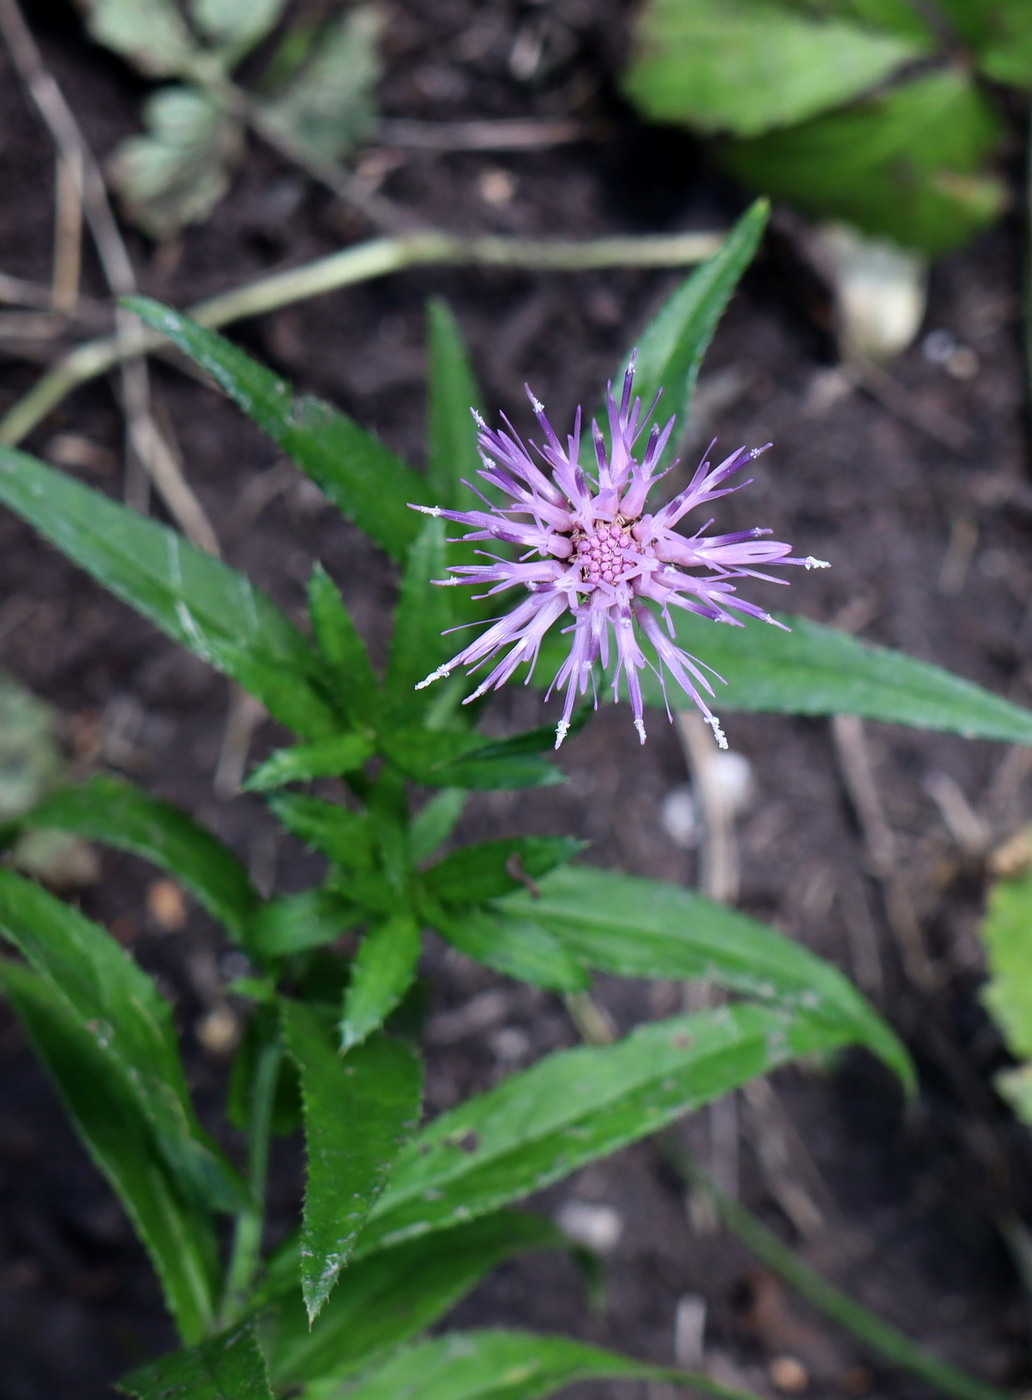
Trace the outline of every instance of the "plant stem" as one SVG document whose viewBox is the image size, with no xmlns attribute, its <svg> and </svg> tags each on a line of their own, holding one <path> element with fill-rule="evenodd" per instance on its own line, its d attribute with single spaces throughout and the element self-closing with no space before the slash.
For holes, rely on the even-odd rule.
<svg viewBox="0 0 1032 1400">
<path fill-rule="evenodd" d="M 693 266 L 715 253 L 723 235 L 708 232 L 667 235 L 623 236 L 584 241 L 542 240 L 488 236 L 464 237 L 438 231 L 370 240 L 302 266 L 256 281 L 188 308 L 188 314 L 205 327 L 218 328 L 245 317 L 257 315 L 366 280 L 420 265 L 478 265 L 513 269 L 578 271 L 620 266 L 646 268 Z M 142 331 L 130 346 L 114 336 L 86 342 L 46 373 L 0 422 L 0 442 L 15 446 L 70 392 L 128 358 L 163 346 L 163 338 L 155 332 Z"/>
<path fill-rule="evenodd" d="M 661 1149 L 685 1181 L 708 1196 L 720 1220 L 762 1261 L 819 1310 L 859 1338 L 868 1348 L 957 1400 L 1014 1400 L 1014 1396 L 936 1357 L 825 1280 L 802 1260 L 742 1205 L 719 1192 L 694 1161 L 668 1134 L 664 1136 Z"/>
<path fill-rule="evenodd" d="M 264 1045 L 258 1055 L 253 1077 L 248 1128 L 247 1171 L 250 1204 L 237 1213 L 231 1254 L 226 1276 L 224 1296 L 219 1318 L 219 1327 L 229 1326 L 244 1310 L 259 1260 L 262 1235 L 272 1113 L 282 1053 L 281 1041 L 277 1038 Z"/>
</svg>

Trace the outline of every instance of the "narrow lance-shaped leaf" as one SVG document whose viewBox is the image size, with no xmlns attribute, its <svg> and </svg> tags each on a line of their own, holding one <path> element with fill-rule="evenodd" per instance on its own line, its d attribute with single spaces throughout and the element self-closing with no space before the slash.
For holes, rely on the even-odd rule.
<svg viewBox="0 0 1032 1400">
<path fill-rule="evenodd" d="M 333 892 L 316 887 L 293 895 L 279 896 L 262 907 L 249 927 L 248 946 L 259 960 L 287 956 L 331 942 L 347 929 L 364 920 L 364 912 Z"/>
<path fill-rule="evenodd" d="M 151 980 L 106 931 L 35 884 L 0 869 L 0 934 L 13 943 L 67 1006 L 122 1081 L 127 1095 L 136 1101 L 185 1197 L 216 1208 L 231 1210 L 240 1200 L 241 1188 L 232 1169 L 203 1132 L 193 1112 L 168 1006 Z"/>
<path fill-rule="evenodd" d="M 452 787 L 478 790 L 511 789 L 559 784 L 565 781 L 562 772 L 535 751 L 554 743 L 554 730 L 549 730 L 546 739 L 542 731 L 533 731 L 535 745 L 528 747 L 527 736 L 519 735 L 507 740 L 492 740 L 481 734 L 469 731 L 408 729 L 386 732 L 381 739 L 382 750 L 391 763 L 408 778 L 425 786 Z"/>
<path fill-rule="evenodd" d="M 471 411 L 481 407 L 479 393 L 456 320 L 446 302 L 434 297 L 427 304 L 429 366 L 428 385 L 428 463 L 427 478 L 436 504 L 453 509 L 467 508 L 471 498 L 463 481 L 477 482 L 476 474 L 481 465 L 476 440 L 476 427 Z"/>
<path fill-rule="evenodd" d="M 297 781 L 307 781 L 322 777 L 339 776 L 359 769 L 375 750 L 372 737 L 363 733 L 345 733 L 308 744 L 277 750 L 251 773 L 244 785 L 246 791 L 260 792 L 276 788 Z"/>
<path fill-rule="evenodd" d="M 272 811 L 289 831 L 310 846 L 320 851 L 333 861 L 347 869 L 368 869 L 373 859 L 372 837 L 367 817 L 325 800 L 291 792 L 277 792 L 269 795 L 266 800 Z"/>
<path fill-rule="evenodd" d="M 741 1004 L 641 1027 L 616 1045 L 557 1052 L 434 1120 L 404 1150 L 388 1187 L 375 1206 L 355 1252 L 360 1257 L 380 1246 L 445 1228 L 495 1210 L 548 1185 L 584 1165 L 658 1129 L 675 1118 L 799 1055 L 829 1049 L 850 1038 L 845 1028 L 803 1015 L 750 1004 Z"/>
<path fill-rule="evenodd" d="M 345 415 L 312 396 L 295 396 L 287 383 L 243 353 L 228 340 L 146 297 L 125 298 L 126 305 L 210 374 L 222 390 L 312 478 L 337 507 L 391 557 L 402 560 L 419 530 L 419 516 L 407 507 L 409 502 L 430 504 L 425 481 Z"/>
<path fill-rule="evenodd" d="M 671 441 L 675 444 L 685 425 L 700 367 L 719 321 L 742 276 L 754 255 L 768 218 L 769 203 L 758 199 L 734 226 L 716 254 L 687 277 L 637 339 L 635 390 L 647 408 L 658 391 L 663 391 L 656 415 L 661 424 L 673 414 L 678 421 Z M 619 383 L 626 368 L 626 360 L 614 382 Z"/>
<path fill-rule="evenodd" d="M 307 1156 L 307 1170 L 301 1255 L 301 1286 L 310 1321 L 318 1314 L 392 1170 L 401 1142 L 410 1134 L 418 1118 L 421 1088 L 420 1066 L 407 1045 L 377 1035 L 342 1058 L 334 1050 L 322 1021 L 311 1009 L 299 1003 L 283 1001 L 281 1008 L 286 1045 L 301 1074 Z"/>
<path fill-rule="evenodd" d="M 317 645 L 333 686 L 333 700 L 356 726 L 376 725 L 380 716 L 382 703 L 376 678 L 369 661 L 368 654 L 344 606 L 337 588 L 321 565 L 316 563 L 308 582 L 308 611 Z"/>
<path fill-rule="evenodd" d="M 273 1400 L 265 1362 L 251 1323 L 210 1338 L 193 1349 L 170 1353 L 126 1376 L 117 1384 L 120 1390 L 141 1400 Z"/>
<path fill-rule="evenodd" d="M 438 697 L 430 688 L 416 688 L 447 659 L 453 647 L 453 638 L 443 635 L 451 621 L 449 595 L 453 590 L 437 586 L 435 581 L 445 577 L 445 532 L 441 519 L 426 519 L 418 537 L 411 547 L 395 610 L 384 690 L 387 707 L 384 727 L 399 728 L 416 724 Z"/>
<path fill-rule="evenodd" d="M 347 1050 L 363 1041 L 379 1027 L 400 1002 L 413 981 L 420 949 L 419 926 L 408 912 L 401 912 L 370 929 L 362 941 L 351 968 L 351 978 L 345 994 L 340 1029 L 341 1049 Z"/>
<path fill-rule="evenodd" d="M 334 729 L 334 717 L 320 695 L 321 668 L 309 645 L 282 612 L 243 575 L 194 547 L 175 531 L 146 518 L 25 454 L 0 445 L 0 499 L 111 592 L 137 610 L 164 633 L 251 691 L 282 724 L 307 737 L 316 738 Z"/>
<path fill-rule="evenodd" d="M 83 785 L 58 789 L 25 817 L 26 824 L 61 830 L 117 847 L 144 857 L 183 883 L 201 903 L 239 941 L 246 941 L 247 927 L 262 904 L 237 857 L 212 834 L 177 807 L 154 798 L 122 780 L 97 775 Z"/>
<path fill-rule="evenodd" d="M 270 1324 L 267 1345 L 273 1382 L 280 1388 L 311 1382 L 337 1382 L 424 1330 L 451 1308 L 493 1267 L 520 1251 L 566 1248 L 568 1243 L 551 1221 L 529 1213 L 506 1211 L 449 1230 L 444 1247 L 439 1237 L 409 1241 L 369 1256 L 348 1266 L 315 1324 L 310 1328 L 299 1291 L 276 1302 L 275 1321 Z"/>
<path fill-rule="evenodd" d="M 682 887 L 586 866 L 565 866 L 540 879 L 534 895 L 520 891 L 495 902 L 495 911 L 540 924 L 582 965 L 622 976 L 674 979 L 699 978 L 758 999 L 809 1012 L 838 1026 L 844 1036 L 864 1044 L 896 1071 L 907 1085 L 912 1083 L 913 1071 L 905 1050 L 886 1023 L 836 968 L 813 954 L 799 944 L 739 913 Z"/>
<path fill-rule="evenodd" d="M 458 909 L 441 906 L 427 900 L 423 909 L 425 919 L 444 939 L 465 955 L 519 981 L 554 991 L 571 992 L 586 989 L 590 980 L 580 960 L 558 939 L 532 919 L 504 915 L 491 908 Z"/>
<path fill-rule="evenodd" d="M 717 1397 L 721 1400 L 757 1400 L 750 1393 L 725 1386 L 706 1375 L 678 1371 L 646 1363 L 567 1338 L 527 1332 L 487 1329 L 473 1332 L 453 1332 L 421 1342 L 398 1354 L 348 1392 L 349 1400 L 393 1400 L 418 1395 L 419 1400 L 536 1400 L 576 1383 L 597 1380 L 654 1381 Z M 321 1400 L 330 1393 L 313 1388 L 310 1400 Z"/>
<path fill-rule="evenodd" d="M 412 818 L 410 829 L 410 845 L 412 862 L 417 863 L 434 853 L 437 849 L 450 835 L 462 813 L 467 797 L 466 790 L 445 788 L 434 794 Z"/>
<path fill-rule="evenodd" d="M 197 1341 L 210 1326 L 214 1306 L 216 1243 L 209 1219 L 186 1200 L 177 1186 L 137 1099 L 127 1087 L 126 1080 L 75 1011 L 52 985 L 23 965 L 0 959 L 0 990 L 12 1004 L 38 1056 L 56 1086 L 80 1138 L 122 1202 L 155 1268 L 170 1312 L 184 1341 Z"/>
</svg>

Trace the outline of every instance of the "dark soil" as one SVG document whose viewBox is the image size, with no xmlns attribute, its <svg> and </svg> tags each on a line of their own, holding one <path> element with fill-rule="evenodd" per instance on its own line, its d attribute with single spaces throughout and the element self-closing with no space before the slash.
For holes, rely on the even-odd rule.
<svg viewBox="0 0 1032 1400">
<path fill-rule="evenodd" d="M 823 1271 L 934 1350 L 1002 1384 L 1027 1384 L 1029 1309 L 1000 1228 L 1029 1213 L 1029 1143 L 990 1092 L 1002 1050 L 976 999 L 983 968 L 975 930 L 985 879 L 980 860 L 964 856 L 927 791 L 930 776 L 948 774 L 1002 840 L 1031 812 L 1025 769 L 999 746 L 870 725 L 868 741 L 907 882 L 943 976 L 932 996 L 909 986 L 840 776 L 828 723 L 819 720 L 727 715 L 730 744 L 751 762 L 756 792 L 739 826 L 742 908 L 798 938 L 857 978 L 911 1045 L 924 1078 L 920 1106 L 908 1111 L 885 1072 L 858 1053 L 824 1073 L 799 1069 L 776 1076 L 773 1102 L 740 1095 L 741 1194 Z M 734 367 L 740 387 L 708 425 L 727 447 L 774 440 L 749 490 L 722 503 L 721 527 L 761 523 L 835 567 L 794 580 L 791 608 L 943 665 L 1021 703 L 1032 703 L 1032 526 L 1019 303 L 1020 234 L 1015 219 L 935 267 L 926 330 L 945 328 L 977 354 L 977 373 L 961 382 L 912 349 L 892 370 L 919 405 L 970 426 L 971 446 L 956 452 L 858 390 L 820 407 L 832 362 L 824 296 L 787 232 L 773 234 L 720 329 L 702 383 Z M 612 93 L 612 72 L 625 46 L 625 6 L 617 0 L 565 0 L 552 6 L 497 0 L 392 0 L 387 12 L 384 114 L 417 119 L 587 113 L 605 120 L 606 138 L 527 154 L 407 155 L 383 191 L 430 223 L 458 230 L 577 235 L 722 226 L 745 204 L 685 137 L 639 126 Z M 239 342 L 300 384 L 335 401 L 416 464 L 422 459 L 425 298 L 443 294 L 468 336 L 488 407 L 529 423 L 521 385 L 529 379 L 557 422 L 597 400 L 602 382 L 677 276 L 626 271 L 577 275 L 426 271 L 387 278 L 238 326 Z M 542 1204 L 553 1211 L 571 1198 L 615 1208 L 624 1227 L 606 1262 L 606 1301 L 593 1309 L 574 1265 L 550 1255 L 502 1267 L 454 1312 L 454 1325 L 499 1323 L 571 1332 L 670 1365 L 678 1300 L 696 1294 L 707 1301 L 706 1360 L 715 1375 L 773 1395 L 769 1363 L 788 1354 L 804 1365 L 811 1395 L 922 1394 L 796 1302 L 739 1245 L 684 1209 L 684 1190 L 651 1144 L 641 1144 L 555 1188 Z M 75 761 L 115 767 L 189 809 L 239 851 L 259 883 L 296 889 L 318 868 L 299 848 L 275 835 L 255 798 L 218 799 L 212 785 L 227 715 L 227 684 L 168 643 L 5 513 L 0 520 L 0 662 L 59 709 Z M 16 1023 L 0 1008 L 0 1400 L 98 1400 L 124 1369 L 174 1342 L 146 1263 L 112 1197 L 76 1142 Z M 160 366 L 154 371 L 194 484 L 232 561 L 297 617 L 310 564 L 320 558 L 340 582 L 359 625 L 381 655 L 394 572 L 215 391 Z M 659 817 L 663 797 L 688 777 L 674 732 L 657 716 L 641 750 L 624 707 L 606 708 L 562 751 L 567 787 L 476 798 L 459 834 L 575 833 L 590 841 L 589 861 L 692 884 L 695 857 L 674 846 Z M 144 289 L 178 306 L 369 235 L 367 226 L 257 145 L 209 224 L 160 249 L 132 240 Z M 575 1035 L 560 1001 L 510 984 L 436 946 L 428 952 L 428 1106 L 438 1110 Z M 153 873 L 133 858 L 104 854 L 102 880 L 81 902 L 129 945 L 175 1002 L 197 1095 L 208 1118 L 217 1115 L 227 1067 L 196 1035 L 233 965 L 214 928 L 194 910 L 184 933 L 164 934 L 145 904 Z M 53 169 L 51 144 L 0 52 L 0 270 L 45 281 L 50 275 Z M 136 125 L 141 82 L 85 40 L 72 13 L 57 2 L 27 7 L 51 66 L 101 156 Z M 45 457 L 56 433 L 75 432 L 118 454 L 121 428 L 109 385 L 76 392 L 28 443 Z M 597 992 L 620 1027 L 677 1009 L 679 988 L 607 982 Z M 769 1148 L 780 1143 L 816 1214 L 805 1233 L 789 1220 Z M 298 1151 L 287 1143 L 276 1161 L 274 1221 L 284 1229 L 297 1206 Z M 498 728 L 528 724 L 543 708 L 537 693 L 514 689 L 491 712 Z M 11 352 L 2 361 L 0 408 L 14 402 L 39 371 Z M 707 1161 L 726 1117 L 691 1121 L 684 1129 Z M 526 81 L 512 55 L 541 43 L 542 63 Z M 507 172 L 512 198 L 487 201 L 487 172 Z M 260 509 L 251 485 L 273 470 L 281 489 Z M 115 466 L 83 479 L 118 494 Z M 266 752 L 277 736 L 263 726 L 253 752 Z M 87 290 L 106 290 L 90 255 Z M 641 1386 L 597 1388 L 629 1400 Z"/>
</svg>

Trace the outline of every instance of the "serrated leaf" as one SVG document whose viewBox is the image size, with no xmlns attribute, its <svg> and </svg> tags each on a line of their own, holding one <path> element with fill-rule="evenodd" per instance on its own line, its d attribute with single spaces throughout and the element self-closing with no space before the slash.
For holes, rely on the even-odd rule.
<svg viewBox="0 0 1032 1400">
<path fill-rule="evenodd" d="M 0 934 L 16 947 L 74 1015 L 119 1076 L 147 1122 L 184 1196 L 212 1208 L 232 1210 L 241 1200 L 242 1189 L 232 1169 L 203 1132 L 192 1108 L 172 1023 L 171 1010 L 151 980 L 105 930 L 36 885 L 0 869 Z"/>
<path fill-rule="evenodd" d="M 578 1382 L 606 1379 L 663 1383 L 730 1400 L 757 1400 L 747 1392 L 727 1387 L 703 1374 L 687 1373 L 652 1365 L 574 1340 L 528 1332 L 487 1329 L 471 1332 L 453 1332 L 418 1343 L 394 1357 L 348 1392 L 349 1400 L 394 1400 L 418 1396 L 419 1400 L 536 1400 Z M 310 1400 L 329 1400 L 330 1390 L 315 1386 L 306 1393 Z"/>
<path fill-rule="evenodd" d="M 311 744 L 295 746 L 275 751 L 250 774 L 244 785 L 244 791 L 261 792 L 283 786 L 290 782 L 307 781 L 322 777 L 340 776 L 358 770 L 374 751 L 374 743 L 371 737 L 363 733 L 346 733 L 329 737 Z"/>
<path fill-rule="evenodd" d="M 582 965 L 621 976 L 673 979 L 698 978 L 789 1009 L 798 1008 L 836 1025 L 844 1036 L 864 1044 L 911 1084 L 914 1076 L 908 1056 L 894 1033 L 839 971 L 797 943 L 734 910 L 708 900 L 683 887 L 586 866 L 566 866 L 540 879 L 535 896 L 521 891 L 497 901 L 495 907 L 509 916 L 529 919 L 541 925 Z"/>
<path fill-rule="evenodd" d="M 75 0 L 86 17 L 88 31 L 96 41 L 127 59 L 148 77 L 182 76 L 187 74 L 198 56 L 198 50 L 173 0 Z"/>
<path fill-rule="evenodd" d="M 498 898 L 546 875 L 557 866 L 571 860 L 586 844 L 574 838 L 560 837 L 517 837 L 500 839 L 461 847 L 428 869 L 423 876 L 424 885 L 431 897 L 449 906 L 468 907 Z"/>
<path fill-rule="evenodd" d="M 280 792 L 268 796 L 266 800 L 271 810 L 289 831 L 311 847 L 320 851 L 330 859 L 348 870 L 361 870 L 370 868 L 373 858 L 372 836 L 367 817 L 330 802 L 296 793 Z"/>
<path fill-rule="evenodd" d="M 657 421 L 663 423 L 672 415 L 678 420 L 671 440 L 675 444 L 688 415 L 701 364 L 720 319 L 743 274 L 753 257 L 768 220 L 769 204 L 760 199 L 738 220 L 715 255 L 690 274 L 668 299 L 637 340 L 635 391 L 647 408 L 657 392 L 663 391 L 657 411 Z M 616 380 L 619 385 L 627 360 Z"/>
<path fill-rule="evenodd" d="M 486 1214 L 566 1176 L 581 1166 L 662 1128 L 666 1123 L 794 1057 L 839 1045 L 850 1037 L 844 1028 L 800 1014 L 745 1003 L 640 1027 L 616 1045 L 560 1051 L 434 1119 L 406 1146 L 358 1244 L 357 1255 Z"/>
<path fill-rule="evenodd" d="M 316 888 L 291 895 L 280 896 L 270 901 L 259 910 L 248 928 L 248 945 L 256 957 L 264 959 L 288 956 L 334 941 L 340 934 L 364 919 L 364 913 L 339 895 L 324 889 Z"/>
<path fill-rule="evenodd" d="M 266 1342 L 274 1383 L 280 1388 L 331 1379 L 338 1382 L 433 1324 L 497 1264 L 519 1252 L 567 1247 L 567 1241 L 550 1221 L 531 1214 L 505 1211 L 448 1231 L 445 1248 L 439 1238 L 411 1241 L 374 1254 L 347 1267 L 314 1326 L 310 1328 L 300 1295 L 280 1302 Z"/>
<path fill-rule="evenodd" d="M 870 719 L 1012 743 L 1032 744 L 1032 713 L 930 663 L 859 640 L 839 630 L 796 616 L 774 614 L 792 629 L 788 633 L 751 618 L 739 629 L 685 614 L 675 619 L 677 644 L 715 669 L 728 685 L 715 684 L 714 708 L 719 712 L 737 710 L 816 715 L 853 714 Z M 660 687 L 646 671 L 642 682 L 648 705 L 663 705 Z M 682 708 L 691 703 L 673 685 L 667 689 L 671 707 Z"/>
<path fill-rule="evenodd" d="M 232 678 L 258 698 L 275 718 L 304 737 L 317 738 L 337 727 L 335 718 L 317 690 L 323 679 L 319 663 L 303 637 L 280 610 L 243 575 L 192 546 L 180 534 L 134 512 L 27 455 L 0 444 L 0 501 L 18 514 L 116 596 L 132 606 L 168 636 Z"/>
<path fill-rule="evenodd" d="M 704 133 L 730 132 L 740 136 L 753 136 L 805 120 L 851 101 L 881 84 L 902 65 L 924 55 L 930 46 L 915 39 L 825 17 L 809 16 L 766 0 L 651 0 L 635 21 L 635 53 L 621 83 L 625 94 L 653 121 L 685 123 Z"/>
<path fill-rule="evenodd" d="M 450 835 L 461 815 L 467 799 L 467 791 L 446 788 L 434 794 L 419 810 L 411 820 L 409 836 L 411 860 L 415 865 L 433 854 Z"/>
<path fill-rule="evenodd" d="M 108 167 L 108 176 L 120 199 L 127 218 L 156 240 L 166 238 L 190 224 L 203 222 L 229 189 L 231 168 L 243 150 L 241 126 L 208 94 L 197 88 L 177 86 L 160 89 L 145 100 L 142 113 L 147 134 L 128 137 L 115 150 Z"/>
<path fill-rule="evenodd" d="M 404 730 L 385 733 L 381 739 L 382 750 L 391 763 L 408 778 L 425 786 L 452 787 L 476 790 L 509 789 L 550 785 L 565 781 L 560 771 L 527 747 L 525 736 L 516 736 L 510 740 L 489 740 L 485 736 L 468 731 L 426 730 Z M 547 741 L 550 747 L 554 731 L 549 730 Z M 535 738 L 534 749 L 543 746 Z"/>
<path fill-rule="evenodd" d="M 304 1107 L 307 1166 L 301 1257 L 301 1286 L 310 1322 L 323 1306 L 373 1206 L 390 1176 L 400 1145 L 418 1122 L 421 1088 L 420 1066 L 407 1046 L 377 1034 L 342 1059 L 334 1050 L 318 1017 L 303 1004 L 283 1001 L 281 1007 L 286 1045 L 300 1072 Z"/>
<path fill-rule="evenodd" d="M 821 217 L 846 219 L 869 234 L 886 236 L 936 257 L 961 243 L 998 216 L 1006 200 L 1002 182 L 986 169 L 986 162 L 1000 139 L 1000 122 L 989 104 L 962 70 L 950 68 L 920 75 L 842 111 L 824 115 L 790 129 L 721 146 L 721 162 L 745 184 Z"/>
<path fill-rule="evenodd" d="M 437 698 L 431 688 L 415 688 L 449 658 L 455 639 L 443 635 L 451 621 L 449 590 L 435 585 L 445 577 L 445 531 L 441 519 L 427 518 L 410 549 L 394 613 L 387 667 L 383 687 L 387 710 L 382 722 L 390 729 L 414 725 Z"/>
<path fill-rule="evenodd" d="M 287 133 L 290 138 L 323 160 L 341 160 L 365 139 L 376 117 L 375 86 L 382 72 L 377 43 L 380 25 L 376 9 L 370 5 L 346 10 L 328 24 L 313 42 L 306 63 L 275 98 L 262 104 L 262 120 Z"/>
<path fill-rule="evenodd" d="M 141 1400 L 273 1400 L 265 1361 L 251 1323 L 207 1339 L 193 1349 L 170 1353 L 124 1377 L 118 1384 L 118 1389 Z"/>
<path fill-rule="evenodd" d="M 427 304 L 428 356 L 428 454 L 427 479 L 437 505 L 457 510 L 470 508 L 473 499 L 463 481 L 475 482 L 481 466 L 472 411 L 481 407 L 479 392 L 455 317 L 444 300 L 434 297 Z"/>
<path fill-rule="evenodd" d="M 318 562 L 308 580 L 308 612 L 317 646 L 334 688 L 333 699 L 356 726 L 376 725 L 381 715 L 382 705 L 378 684 L 366 650 L 343 604 L 338 589 Z"/>
<path fill-rule="evenodd" d="M 180 881 L 238 942 L 247 943 L 249 925 L 262 904 L 244 869 L 231 850 L 182 810 L 150 796 L 123 780 L 97 775 L 81 785 L 59 788 L 25 817 L 25 824 L 67 832 L 141 855 Z"/>
<path fill-rule="evenodd" d="M 213 1314 L 216 1264 L 215 1238 L 208 1219 L 184 1198 L 157 1145 L 150 1124 L 117 1065 L 55 987 L 23 965 L 0 959 L 0 989 L 15 1009 L 42 1064 L 54 1082 L 81 1140 L 125 1207 L 159 1277 L 167 1306 L 184 1341 L 195 1341 L 208 1329 Z"/>
<path fill-rule="evenodd" d="M 340 1049 L 347 1051 L 364 1040 L 381 1025 L 401 1001 L 414 979 L 420 948 L 419 927 L 410 914 L 402 912 L 371 928 L 364 937 L 352 965 L 351 978 L 345 993 L 340 1030 Z"/>
<path fill-rule="evenodd" d="M 285 7 L 286 0 L 190 0 L 190 14 L 199 31 L 210 41 L 223 51 L 223 61 L 233 65 L 270 32 L 277 22 Z"/>
<path fill-rule="evenodd" d="M 463 954 L 516 980 L 554 991 L 570 992 L 586 989 L 589 979 L 582 965 L 560 941 L 534 920 L 489 908 L 447 909 L 427 901 L 423 910 L 425 918 L 441 936 Z"/>
<path fill-rule="evenodd" d="M 310 476 L 333 503 L 393 559 L 403 560 L 421 525 L 420 517 L 407 503 L 431 504 L 426 481 L 350 419 L 313 396 L 295 396 L 287 383 L 253 360 L 226 339 L 147 297 L 123 298 L 126 305 L 212 376 L 221 389 Z"/>
</svg>

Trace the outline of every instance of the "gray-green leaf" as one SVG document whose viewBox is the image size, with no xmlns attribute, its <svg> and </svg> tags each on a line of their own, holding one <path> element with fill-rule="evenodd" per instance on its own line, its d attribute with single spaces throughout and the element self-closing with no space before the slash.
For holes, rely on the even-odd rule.
<svg viewBox="0 0 1032 1400">
<path fill-rule="evenodd" d="M 365 936 L 351 967 L 351 977 L 345 993 L 340 1030 L 341 1049 L 347 1051 L 364 1040 L 381 1025 L 400 1002 L 413 981 L 420 950 L 419 926 L 410 914 L 401 912 L 372 927 Z"/>
<path fill-rule="evenodd" d="M 418 1119 L 421 1088 L 420 1065 L 404 1043 L 375 1035 L 342 1059 L 335 1051 L 317 1014 L 300 1003 L 283 1001 L 282 1014 L 286 1045 L 301 1074 L 307 1156 L 307 1170 L 301 1254 L 301 1285 L 309 1320 L 317 1316 L 392 1170 L 401 1142 L 410 1134 Z"/>
<path fill-rule="evenodd" d="M 76 0 L 85 15 L 90 34 L 97 41 L 127 59 L 148 77 L 184 76 L 189 71 L 199 52 L 173 0 Z"/>
</svg>

